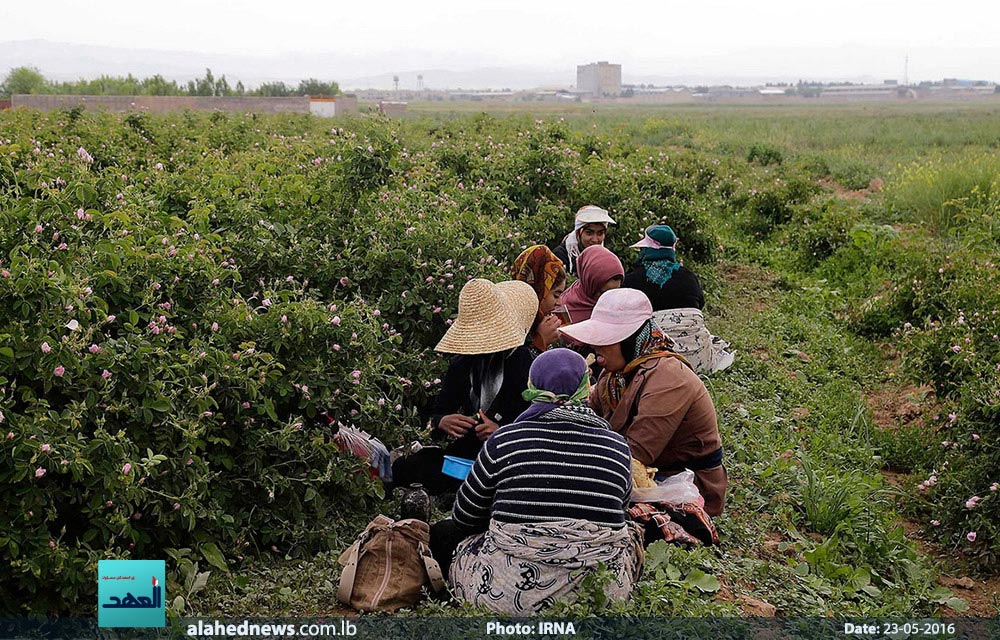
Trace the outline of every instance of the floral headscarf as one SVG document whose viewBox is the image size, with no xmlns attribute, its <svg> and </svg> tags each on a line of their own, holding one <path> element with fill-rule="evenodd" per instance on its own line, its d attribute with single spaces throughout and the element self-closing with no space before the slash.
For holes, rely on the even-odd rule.
<svg viewBox="0 0 1000 640">
<path fill-rule="evenodd" d="M 512 278 L 522 281 L 532 286 L 540 302 L 547 296 L 557 283 L 566 279 L 566 272 L 562 262 L 549 248 L 543 245 L 534 245 L 524 250 L 514 261 L 512 272 Z M 541 311 L 539 310 L 536 320 L 541 318 Z"/>
</svg>

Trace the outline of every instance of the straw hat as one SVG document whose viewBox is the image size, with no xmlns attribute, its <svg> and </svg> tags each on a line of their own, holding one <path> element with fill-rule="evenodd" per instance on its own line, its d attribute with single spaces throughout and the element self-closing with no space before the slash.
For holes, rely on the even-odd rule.
<svg viewBox="0 0 1000 640">
<path fill-rule="evenodd" d="M 539 304 L 538 296 L 531 285 L 525 282 L 516 280 L 510 280 L 497 283 L 495 284 L 512 305 L 524 324 L 526 332 L 530 330 L 536 318 Z"/>
<path fill-rule="evenodd" d="M 468 355 L 495 353 L 523 345 L 527 334 L 523 319 L 523 315 L 514 299 L 514 295 L 486 279 L 474 279 L 465 284 L 459 295 L 458 317 L 435 348 L 438 352 Z M 530 291 L 537 309 L 537 298 L 529 285 L 523 283 Z"/>
</svg>

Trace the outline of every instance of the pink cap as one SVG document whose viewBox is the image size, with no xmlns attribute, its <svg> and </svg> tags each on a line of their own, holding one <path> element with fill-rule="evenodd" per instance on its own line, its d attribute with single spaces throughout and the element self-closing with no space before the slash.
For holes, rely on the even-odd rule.
<svg viewBox="0 0 1000 640">
<path fill-rule="evenodd" d="M 561 331 L 573 339 L 588 345 L 601 346 L 616 344 L 626 339 L 634 333 L 648 320 L 652 317 L 652 306 L 647 296 L 639 290 L 627 288 L 611 289 L 600 296 L 594 308 L 590 319 L 585 321 L 560 328 Z"/>
<path fill-rule="evenodd" d="M 651 248 L 658 249 L 663 247 L 660 243 L 646 235 L 641 239 L 641 240 L 629 246 L 635 248 Z"/>
</svg>

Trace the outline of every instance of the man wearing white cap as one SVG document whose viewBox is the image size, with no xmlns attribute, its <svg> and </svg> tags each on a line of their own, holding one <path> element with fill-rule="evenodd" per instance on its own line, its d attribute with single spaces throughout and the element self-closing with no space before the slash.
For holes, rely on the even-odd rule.
<svg viewBox="0 0 1000 640">
<path fill-rule="evenodd" d="M 578 210 L 575 217 L 574 230 L 565 236 L 563 240 L 553 251 L 566 267 L 567 273 L 577 275 L 577 259 L 582 251 L 589 246 L 598 245 L 603 245 L 608 229 L 608 225 L 616 223 L 606 210 L 594 205 L 586 205 Z"/>
</svg>

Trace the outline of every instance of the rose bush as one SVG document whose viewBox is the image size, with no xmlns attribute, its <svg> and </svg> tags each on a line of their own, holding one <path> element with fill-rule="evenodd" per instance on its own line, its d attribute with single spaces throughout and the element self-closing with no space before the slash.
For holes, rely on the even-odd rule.
<svg viewBox="0 0 1000 640">
<path fill-rule="evenodd" d="M 98 559 L 165 557 L 165 549 L 192 549 L 220 569 L 253 554 L 305 555 L 340 546 L 375 508 L 382 489 L 311 420 L 324 407 L 342 423 L 363 427 L 392 447 L 419 436 L 447 361 L 431 351 L 453 317 L 461 285 L 475 276 L 501 278 L 516 254 L 531 243 L 557 243 L 571 227 L 575 208 L 591 202 L 608 208 L 619 222 L 608 243 L 622 254 L 649 223 L 665 221 L 677 229 L 685 259 L 709 261 L 719 243 L 707 219 L 714 212 L 760 210 L 754 188 L 774 180 L 739 160 L 721 162 L 687 149 L 669 155 L 652 148 L 629 148 L 594 133 L 575 133 L 566 123 L 480 117 L 441 123 L 397 123 L 377 117 L 334 121 L 301 116 L 107 114 L 7 111 L 0 132 L 0 457 L 1 509 L 13 524 L 0 534 L 0 598 L 3 612 L 90 612 Z"/>
</svg>

